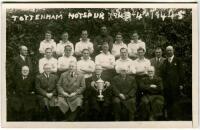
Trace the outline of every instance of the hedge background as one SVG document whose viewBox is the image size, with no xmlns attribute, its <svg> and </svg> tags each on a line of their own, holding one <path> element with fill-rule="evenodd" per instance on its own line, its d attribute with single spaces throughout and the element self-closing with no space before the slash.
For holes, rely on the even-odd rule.
<svg viewBox="0 0 200 130">
<path fill-rule="evenodd" d="M 114 20 L 103 19 L 105 20 L 89 18 L 91 19 L 68 19 L 65 17 L 61 20 L 49 20 L 27 21 L 18 21 L 14 22 L 11 18 L 12 15 L 37 14 L 57 14 L 62 13 L 64 17 L 70 12 L 83 12 L 89 9 L 36 9 L 33 11 L 27 10 L 23 10 L 9 9 L 7 11 L 6 40 L 7 44 L 6 49 L 6 65 L 7 85 L 11 84 L 10 76 L 9 74 L 12 62 L 12 58 L 18 54 L 20 45 L 26 45 L 29 49 L 30 55 L 34 60 L 36 65 L 38 61 L 38 50 L 40 41 L 44 39 L 44 32 L 47 30 L 51 30 L 53 33 L 53 39 L 58 43 L 61 38 L 61 33 L 66 30 L 69 34 L 69 40 L 74 44 L 79 41 L 80 35 L 82 29 L 87 29 L 89 33 L 89 38 L 93 41 L 94 37 L 98 35 L 100 31 L 99 29 L 102 24 L 107 26 L 110 34 L 114 39 L 116 32 L 122 32 L 124 41 L 127 45 L 130 41 L 130 37 L 133 31 L 136 30 L 138 31 L 141 39 L 146 43 L 147 49 L 146 58 L 152 58 L 154 49 L 157 46 L 161 46 L 164 50 L 166 46 L 170 45 L 174 46 L 175 50 L 176 50 L 175 54 L 179 57 L 181 57 L 183 61 L 185 69 L 185 77 L 186 85 L 189 89 L 185 91 L 191 96 L 192 74 L 192 18 L 191 9 L 182 9 L 186 11 L 183 20 L 166 18 L 163 22 L 162 19 L 158 19 L 142 18 L 141 20 L 133 19 L 130 21 L 125 21 L 122 19 L 112 19 Z M 104 12 L 105 14 L 112 11 L 114 9 L 90 9 L 91 12 Z M 140 11 L 143 9 L 135 9 Z"/>
</svg>

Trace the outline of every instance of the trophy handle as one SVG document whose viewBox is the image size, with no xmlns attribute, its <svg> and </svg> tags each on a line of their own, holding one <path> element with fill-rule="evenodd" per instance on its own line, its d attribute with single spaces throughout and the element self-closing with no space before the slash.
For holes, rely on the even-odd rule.
<svg viewBox="0 0 200 130">
<path fill-rule="evenodd" d="M 105 91 L 108 87 L 104 81 L 104 86 L 106 87 L 102 90 Z"/>
<path fill-rule="evenodd" d="M 96 83 L 93 87 L 97 92 L 99 90 L 95 87 L 96 85 Z"/>
</svg>

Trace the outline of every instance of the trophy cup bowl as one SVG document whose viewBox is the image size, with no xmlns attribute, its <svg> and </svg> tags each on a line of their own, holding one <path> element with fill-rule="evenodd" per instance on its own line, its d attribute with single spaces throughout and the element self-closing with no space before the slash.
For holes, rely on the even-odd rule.
<svg viewBox="0 0 200 130">
<path fill-rule="evenodd" d="M 102 94 L 103 90 L 104 92 L 105 86 L 104 88 L 105 84 L 104 81 L 101 79 L 100 79 L 96 81 L 96 87 L 99 93 L 98 98 L 99 101 L 104 101 L 104 96 Z"/>
</svg>

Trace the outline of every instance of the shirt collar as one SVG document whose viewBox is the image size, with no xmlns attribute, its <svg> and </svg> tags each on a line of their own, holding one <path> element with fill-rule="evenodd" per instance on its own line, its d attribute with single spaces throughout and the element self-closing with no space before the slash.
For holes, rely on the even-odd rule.
<svg viewBox="0 0 200 130">
<path fill-rule="evenodd" d="M 126 58 L 125 60 L 120 57 L 120 59 L 118 60 L 123 61 L 129 61 L 130 59 L 131 58 Z"/>
<path fill-rule="evenodd" d="M 110 55 L 110 54 L 109 50 L 106 54 L 102 51 L 101 54 L 106 55 Z"/>
<path fill-rule="evenodd" d="M 88 43 L 90 40 L 88 37 L 86 41 L 81 40 L 83 39 L 81 38 L 80 37 L 80 41 L 84 43 Z"/>
<path fill-rule="evenodd" d="M 24 60 L 25 60 L 25 56 L 24 56 L 20 54 L 20 57 Z"/>
<path fill-rule="evenodd" d="M 137 44 L 141 42 L 143 41 L 139 40 L 136 42 L 133 41 L 135 40 L 131 40 L 132 45 L 133 44 Z"/>
</svg>

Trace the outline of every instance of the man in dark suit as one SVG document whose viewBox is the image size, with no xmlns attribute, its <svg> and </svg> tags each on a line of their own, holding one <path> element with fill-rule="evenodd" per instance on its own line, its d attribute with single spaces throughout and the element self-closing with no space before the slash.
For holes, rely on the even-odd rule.
<svg viewBox="0 0 200 130">
<path fill-rule="evenodd" d="M 29 68 L 30 74 L 32 74 L 33 70 L 33 65 L 31 60 L 29 56 L 28 55 L 28 49 L 27 47 L 22 45 L 21 47 L 20 45 L 20 55 L 16 56 L 13 60 L 13 75 L 14 73 L 13 77 L 15 78 L 18 77 L 21 73 L 21 68 L 24 66 L 28 66 Z"/>
<path fill-rule="evenodd" d="M 166 103 L 167 117 L 170 120 L 174 120 L 176 117 L 176 111 L 179 111 L 176 109 L 174 109 L 174 105 L 180 100 L 180 93 L 183 88 L 183 82 L 184 76 L 182 64 L 181 60 L 174 55 L 174 50 L 172 46 L 168 46 L 166 49 L 167 53 L 167 57 L 163 64 L 162 69 L 162 76 L 164 88 L 164 95 Z"/>
<path fill-rule="evenodd" d="M 113 108 L 115 119 L 116 121 L 123 120 L 133 120 L 135 119 L 136 105 L 136 98 L 137 84 L 135 78 L 129 75 L 127 75 L 128 70 L 123 68 L 122 68 L 118 70 L 120 70 L 120 75 L 115 76 L 112 81 L 111 84 L 113 89 L 114 97 L 113 104 Z"/>
<path fill-rule="evenodd" d="M 155 75 L 160 77 L 161 76 L 160 71 L 162 65 L 165 59 L 166 58 L 162 57 L 162 49 L 159 47 L 155 49 L 155 57 L 151 59 L 150 60 L 152 66 L 154 66 L 155 70 Z"/>
<path fill-rule="evenodd" d="M 162 118 L 163 114 L 164 98 L 162 94 L 163 88 L 162 81 L 160 77 L 155 76 L 155 70 L 153 66 L 150 66 L 147 71 L 148 71 L 148 77 L 143 77 L 145 78 L 141 79 L 139 85 L 141 93 L 142 91 L 142 96 L 140 101 L 139 110 L 139 114 L 140 120 L 148 120 L 152 121 L 154 120 L 158 120 Z"/>
<path fill-rule="evenodd" d="M 43 119 L 41 120 L 55 120 L 57 118 L 56 115 L 57 97 L 57 91 L 56 87 L 57 81 L 58 79 L 56 75 L 52 74 L 51 73 L 51 64 L 47 64 L 49 63 L 45 64 L 44 65 L 43 70 L 44 68 L 44 73 L 40 74 L 36 77 L 36 89 L 38 96 L 40 106 L 41 110 L 42 117 Z"/>
<path fill-rule="evenodd" d="M 35 113 L 36 107 L 36 99 L 35 92 L 33 84 L 33 80 L 31 76 L 29 74 L 29 67 L 27 66 L 23 66 L 21 70 L 21 75 L 16 77 L 16 79 L 14 82 L 15 84 L 13 89 L 12 87 L 12 93 L 8 99 L 8 121 L 29 121 L 33 120 L 33 117 Z"/>
<path fill-rule="evenodd" d="M 94 121 L 103 121 L 110 120 L 111 114 L 110 108 L 111 108 L 112 90 L 110 86 L 110 81 L 108 76 L 103 73 L 103 69 L 100 64 L 95 66 L 95 71 L 91 77 L 87 79 L 86 80 L 85 101 L 86 99 L 87 104 L 86 108 L 85 108 L 87 112 L 86 114 L 87 114 L 89 119 L 87 120 Z M 99 91 L 97 88 L 97 86 L 96 81 L 100 80 L 100 79 L 104 81 L 105 85 L 105 89 L 102 93 L 104 101 L 100 101 L 98 97 L 99 93 Z"/>
</svg>

